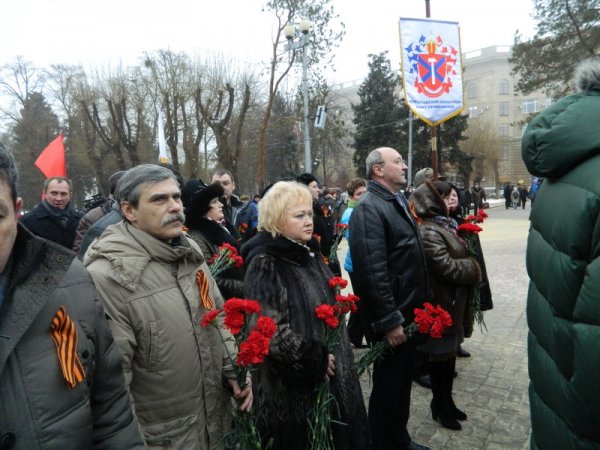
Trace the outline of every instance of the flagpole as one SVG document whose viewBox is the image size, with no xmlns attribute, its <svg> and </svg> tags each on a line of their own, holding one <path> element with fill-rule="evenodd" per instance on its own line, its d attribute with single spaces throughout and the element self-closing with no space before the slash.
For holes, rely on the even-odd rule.
<svg viewBox="0 0 600 450">
<path fill-rule="evenodd" d="M 438 178 L 438 167 L 437 144 L 437 134 L 435 125 L 430 125 L 431 147 L 431 154 L 432 162 L 431 166 L 433 171 L 433 178 L 434 180 Z M 426 14 L 426 18 L 431 18 L 430 4 L 430 0 L 425 0 Z"/>
</svg>

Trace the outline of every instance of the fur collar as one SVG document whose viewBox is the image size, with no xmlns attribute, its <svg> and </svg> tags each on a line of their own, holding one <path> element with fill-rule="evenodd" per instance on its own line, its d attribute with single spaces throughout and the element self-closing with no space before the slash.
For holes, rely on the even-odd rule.
<svg viewBox="0 0 600 450">
<path fill-rule="evenodd" d="M 319 251 L 319 245 L 317 240 L 313 238 L 305 245 L 299 244 L 283 236 L 279 235 L 273 237 L 269 232 L 261 231 L 253 238 L 243 245 L 241 254 L 244 259 L 246 266 L 254 256 L 264 253 L 299 264 L 305 263 Z"/>
</svg>

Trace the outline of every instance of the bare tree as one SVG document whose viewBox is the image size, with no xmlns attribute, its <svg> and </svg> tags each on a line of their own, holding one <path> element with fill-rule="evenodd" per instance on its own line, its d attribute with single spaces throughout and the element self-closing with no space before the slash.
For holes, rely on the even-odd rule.
<svg viewBox="0 0 600 450">
<path fill-rule="evenodd" d="M 474 169 L 474 176 L 476 180 L 480 180 L 484 174 L 484 165 L 486 162 L 492 170 L 494 174 L 495 185 L 498 185 L 500 157 L 500 150 L 501 146 L 504 141 L 497 135 L 494 125 L 489 119 L 477 118 L 472 122 L 467 130 L 467 138 L 461 145 L 463 151 L 473 157 Z"/>
<path fill-rule="evenodd" d="M 4 107 L 0 106 L 0 114 L 10 121 L 15 122 L 19 119 L 19 109 L 25 107 L 26 102 L 32 93 L 36 92 L 43 93 L 45 80 L 45 72 L 34 67 L 33 63 L 27 61 L 21 56 L 17 56 L 13 62 L 5 65 L 0 68 L 0 92 L 6 96 L 11 100 L 8 107 Z"/>
<path fill-rule="evenodd" d="M 252 74 L 244 74 L 240 76 L 235 74 L 229 75 L 220 69 L 215 63 L 206 84 L 213 84 L 207 95 L 204 85 L 198 86 L 196 93 L 196 101 L 199 109 L 214 135 L 217 148 L 217 159 L 219 165 L 231 171 L 235 179 L 237 179 L 240 155 L 243 149 L 243 133 L 246 116 L 250 107 L 255 88 L 254 78 Z M 236 83 L 241 94 L 236 96 L 236 89 L 232 83 Z"/>
<path fill-rule="evenodd" d="M 87 118 L 104 144 L 109 148 L 115 157 L 119 169 L 123 170 L 136 165 L 147 159 L 154 150 L 153 146 L 147 144 L 152 140 L 151 127 L 146 123 L 147 117 L 144 88 L 139 86 L 132 74 L 119 69 L 115 74 L 109 74 L 103 77 L 96 73 L 93 87 L 85 79 L 80 86 L 78 100 Z"/>
<path fill-rule="evenodd" d="M 279 90 L 281 83 L 289 73 L 297 57 L 296 49 L 286 61 L 286 55 L 281 48 L 286 41 L 283 31 L 287 25 L 292 25 L 301 19 L 306 18 L 311 21 L 311 27 L 320 38 L 310 40 L 310 49 L 309 56 L 310 64 L 320 63 L 320 69 L 329 65 L 331 60 L 331 52 L 345 33 L 343 22 L 337 31 L 330 28 L 331 22 L 338 17 L 334 12 L 331 0 L 315 0 L 311 2 L 305 2 L 301 0 L 269 0 L 266 5 L 266 9 L 274 14 L 277 23 L 272 42 L 272 48 L 269 69 L 269 81 L 266 105 L 262 122 L 259 130 L 257 164 L 257 183 L 262 191 L 265 184 L 265 139 L 270 120 L 275 97 Z"/>
</svg>

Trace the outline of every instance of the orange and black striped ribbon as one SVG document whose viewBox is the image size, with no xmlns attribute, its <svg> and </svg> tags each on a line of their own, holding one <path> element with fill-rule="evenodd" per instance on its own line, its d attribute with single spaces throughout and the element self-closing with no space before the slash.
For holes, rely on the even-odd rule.
<svg viewBox="0 0 600 450">
<path fill-rule="evenodd" d="M 209 294 L 209 283 L 205 273 L 201 270 L 198 270 L 196 274 L 196 281 L 198 286 L 200 302 L 201 306 L 208 310 L 214 309 L 214 304 Z"/>
<path fill-rule="evenodd" d="M 51 323 L 51 334 L 56 346 L 60 365 L 63 376 L 70 389 L 74 388 L 85 379 L 85 373 L 77 352 L 77 333 L 74 321 L 68 315 L 64 306 L 61 306 L 53 319 Z"/>
</svg>

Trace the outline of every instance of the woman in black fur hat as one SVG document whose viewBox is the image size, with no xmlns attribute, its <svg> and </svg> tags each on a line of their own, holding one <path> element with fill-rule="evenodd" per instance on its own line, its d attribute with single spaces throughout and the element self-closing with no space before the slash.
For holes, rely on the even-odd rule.
<svg viewBox="0 0 600 450">
<path fill-rule="evenodd" d="M 204 256 L 207 261 L 218 252 L 218 247 L 227 242 L 239 251 L 239 244 L 235 239 L 224 220 L 223 205 L 220 200 L 224 192 L 223 187 L 219 184 L 206 185 L 200 182 L 195 191 L 191 196 L 191 200 L 185 210 L 186 218 L 185 224 L 188 229 L 188 234 L 199 246 Z M 224 298 L 243 297 L 243 273 L 242 268 L 237 268 L 232 266 L 227 269 L 216 278 L 217 284 Z"/>
</svg>

